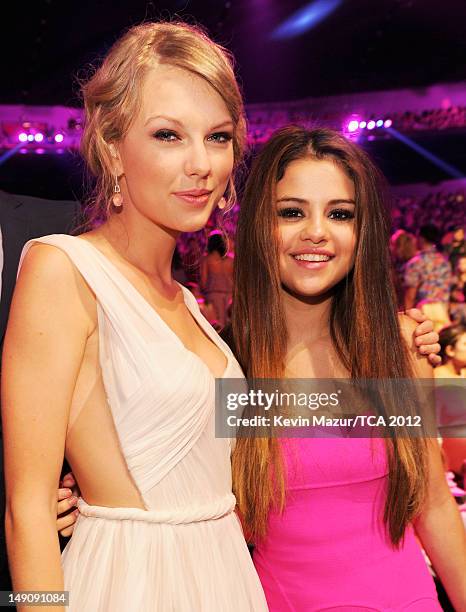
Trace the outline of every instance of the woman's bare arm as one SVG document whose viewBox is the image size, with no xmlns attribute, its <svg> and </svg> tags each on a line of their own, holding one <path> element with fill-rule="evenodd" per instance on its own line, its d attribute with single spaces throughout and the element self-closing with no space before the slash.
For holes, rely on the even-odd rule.
<svg viewBox="0 0 466 612">
<path fill-rule="evenodd" d="M 423 507 L 414 524 L 418 536 L 455 609 L 459 611 L 466 612 L 466 537 L 464 527 L 456 504 L 451 494 L 447 484 L 438 442 L 435 438 L 427 440 L 428 449 L 427 494 Z M 402 331 L 411 351 L 415 373 L 420 378 L 432 379 L 432 369 L 426 358 L 419 355 L 413 343 L 412 336 L 415 324 L 406 317 L 402 317 Z"/>
<path fill-rule="evenodd" d="M 428 440 L 429 447 L 428 464 L 428 487 L 427 498 L 422 511 L 414 524 L 418 536 L 455 609 L 462 612 L 466 611 L 466 538 L 464 526 L 457 506 L 447 484 L 440 453 L 439 445 L 436 439 Z"/>
<path fill-rule="evenodd" d="M 87 339 L 92 330 L 93 323 L 89 291 L 65 254 L 53 246 L 37 244 L 26 254 L 14 293 L 4 345 L 2 380 L 2 411 L 5 453 L 5 470 L 7 501 L 6 512 L 6 531 L 10 568 L 15 590 L 64 590 L 56 521 L 57 515 L 57 485 L 63 460 L 69 410 Z"/>
</svg>

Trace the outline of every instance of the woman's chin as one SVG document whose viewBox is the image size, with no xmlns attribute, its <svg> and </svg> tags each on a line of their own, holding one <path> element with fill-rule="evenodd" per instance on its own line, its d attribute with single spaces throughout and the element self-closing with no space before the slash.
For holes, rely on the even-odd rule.
<svg viewBox="0 0 466 612">
<path fill-rule="evenodd" d="M 283 287 L 286 292 L 298 299 L 303 301 L 324 298 L 328 297 L 331 287 L 327 286 L 305 285 L 286 286 Z"/>
</svg>

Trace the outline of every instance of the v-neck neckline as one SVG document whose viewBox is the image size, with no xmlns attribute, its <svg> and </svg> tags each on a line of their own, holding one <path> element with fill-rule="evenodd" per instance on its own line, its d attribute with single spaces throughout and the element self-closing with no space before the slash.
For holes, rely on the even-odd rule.
<svg viewBox="0 0 466 612">
<path fill-rule="evenodd" d="M 189 290 L 175 280 L 181 289 L 184 303 L 195 323 L 213 344 L 218 347 L 226 359 L 226 365 L 224 371 L 219 377 L 215 376 L 213 372 L 202 358 L 198 354 L 187 347 L 178 335 L 163 318 L 160 314 L 134 285 L 102 251 L 95 246 L 89 241 L 77 236 L 72 237 L 86 244 L 104 260 L 117 275 L 146 309 L 168 332 L 172 336 L 179 346 L 192 355 L 204 366 L 213 378 L 224 378 L 231 365 L 231 358 L 229 352 L 225 350 L 215 336 L 216 332 L 205 319 L 190 306 L 186 293 Z"/>
</svg>

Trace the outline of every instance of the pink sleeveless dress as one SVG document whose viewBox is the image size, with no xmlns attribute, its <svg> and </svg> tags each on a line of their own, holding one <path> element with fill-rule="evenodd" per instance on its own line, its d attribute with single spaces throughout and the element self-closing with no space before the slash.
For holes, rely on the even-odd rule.
<svg viewBox="0 0 466 612">
<path fill-rule="evenodd" d="M 402 548 L 398 549 L 392 547 L 383 525 L 383 513 L 388 470 L 383 440 L 328 438 L 324 439 L 286 439 L 282 444 L 287 472 L 287 503 L 284 514 L 271 513 L 267 537 L 254 549 L 254 562 L 265 592 L 270 612 L 321 612 L 392 611 L 427 612 L 440 611 L 435 586 L 411 527 L 407 530 Z"/>
</svg>

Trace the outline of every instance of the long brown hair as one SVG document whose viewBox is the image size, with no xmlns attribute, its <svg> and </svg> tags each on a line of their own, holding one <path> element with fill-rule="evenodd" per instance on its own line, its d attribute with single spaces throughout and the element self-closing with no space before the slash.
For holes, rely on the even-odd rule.
<svg viewBox="0 0 466 612">
<path fill-rule="evenodd" d="M 292 161 L 305 158 L 334 160 L 354 183 L 357 204 L 355 220 L 357 242 L 353 269 L 333 290 L 330 318 L 330 330 L 332 341 L 343 363 L 353 380 L 372 379 L 408 378 L 412 376 L 409 352 L 399 330 L 394 291 L 387 272 L 391 268 L 388 244 L 390 227 L 384 179 L 367 155 L 357 146 L 329 128 L 308 130 L 298 126 L 288 126 L 276 132 L 257 156 L 243 193 L 236 237 L 235 288 L 232 321 L 233 338 L 238 358 L 248 378 L 279 378 L 283 376 L 287 345 L 287 329 L 283 307 L 278 258 L 279 249 L 275 205 L 275 187 Z M 238 438 L 233 458 L 233 479 L 234 489 L 247 532 L 257 539 L 266 534 L 268 513 L 272 508 L 283 510 L 285 502 L 285 474 L 279 439 L 271 438 Z M 384 517 L 393 545 L 401 543 L 407 525 L 418 512 L 425 494 L 426 452 L 425 440 L 393 437 L 387 441 L 389 478 Z M 377 313 L 377 334 L 374 329 L 373 312 Z"/>
</svg>

